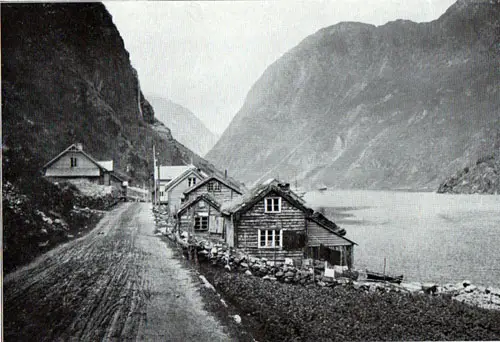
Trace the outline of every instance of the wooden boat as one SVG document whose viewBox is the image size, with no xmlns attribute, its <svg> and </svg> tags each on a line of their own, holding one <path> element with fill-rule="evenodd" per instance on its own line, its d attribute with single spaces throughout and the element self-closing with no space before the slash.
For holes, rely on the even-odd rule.
<svg viewBox="0 0 500 342">
<path fill-rule="evenodd" d="M 393 276 L 381 273 L 366 270 L 367 278 L 368 280 L 381 281 L 388 281 L 388 282 L 400 284 L 403 280 L 404 276 L 402 275 L 397 276 Z"/>
<path fill-rule="evenodd" d="M 323 187 L 319 187 L 318 190 L 321 191 L 326 191 L 327 189 L 327 187 L 325 186 Z"/>
</svg>

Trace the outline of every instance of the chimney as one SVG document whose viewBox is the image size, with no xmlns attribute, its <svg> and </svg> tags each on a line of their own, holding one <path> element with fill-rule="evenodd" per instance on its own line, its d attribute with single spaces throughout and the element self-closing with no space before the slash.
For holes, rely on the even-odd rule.
<svg viewBox="0 0 500 342">
<path fill-rule="evenodd" d="M 290 191 L 290 184 L 288 183 L 279 183 L 278 185 L 280 189 L 287 192 Z"/>
<path fill-rule="evenodd" d="M 83 151 L 83 147 L 82 143 L 75 143 L 75 146 L 77 150 L 82 151 Z"/>
<path fill-rule="evenodd" d="M 224 178 L 227 179 L 227 169 L 225 169 Z"/>
</svg>

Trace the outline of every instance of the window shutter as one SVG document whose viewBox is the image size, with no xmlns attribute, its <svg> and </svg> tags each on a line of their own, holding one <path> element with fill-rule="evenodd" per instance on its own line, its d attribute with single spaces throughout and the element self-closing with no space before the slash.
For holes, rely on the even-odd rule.
<svg viewBox="0 0 500 342">
<path fill-rule="evenodd" d="M 283 234 L 283 249 L 286 250 L 293 250 L 302 249 L 306 244 L 306 236 L 304 233 L 295 231 L 284 230 L 282 234 Z"/>
</svg>

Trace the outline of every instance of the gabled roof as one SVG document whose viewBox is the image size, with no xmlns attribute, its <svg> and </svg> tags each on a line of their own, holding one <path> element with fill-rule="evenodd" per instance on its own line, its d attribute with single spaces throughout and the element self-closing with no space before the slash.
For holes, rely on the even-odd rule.
<svg viewBox="0 0 500 342">
<path fill-rule="evenodd" d="M 113 172 L 113 160 L 109 160 L 111 161 L 98 161 L 98 162 L 102 167 L 111 172 L 112 170 Z"/>
<path fill-rule="evenodd" d="M 213 196 L 207 193 L 204 193 L 189 201 L 183 204 L 179 210 L 177 211 L 176 216 L 182 215 L 182 214 L 192 206 L 202 200 L 206 202 L 214 208 L 218 210 L 220 210 L 220 205 Z"/>
<path fill-rule="evenodd" d="M 168 183 L 167 183 L 165 187 L 165 191 L 169 191 L 170 189 L 178 184 L 189 176 L 193 174 L 197 175 L 201 180 L 205 177 L 195 168 L 190 168 L 174 179 L 173 179 Z"/>
<path fill-rule="evenodd" d="M 345 240 L 354 245 L 359 245 L 353 241 L 342 235 L 337 233 L 338 232 L 333 231 L 326 227 L 320 224 L 321 227 L 329 231 L 329 233 L 330 233 L 344 240 Z M 318 239 L 313 239 L 315 238 L 308 234 L 309 235 L 308 237 L 309 241 L 314 242 L 319 242 Z"/>
<path fill-rule="evenodd" d="M 176 178 L 188 170 L 196 167 L 193 165 L 177 165 L 175 166 L 160 166 L 158 167 L 154 170 L 155 174 L 155 178 L 161 180 L 172 180 Z M 158 168 L 159 170 L 159 178 L 158 175 Z"/>
<path fill-rule="evenodd" d="M 319 212 L 314 212 L 312 216 L 309 217 L 309 219 L 326 228 L 337 233 L 338 234 L 342 236 L 346 234 L 345 229 L 340 228 L 340 227 L 321 213 Z"/>
<path fill-rule="evenodd" d="M 54 163 L 67 153 L 70 152 L 77 152 L 82 154 L 86 157 L 97 166 L 101 169 L 105 171 L 109 171 L 97 161 L 88 154 L 81 149 L 81 147 L 78 147 L 77 144 L 72 144 L 58 155 L 43 166 L 42 169 L 44 170 Z"/>
<path fill-rule="evenodd" d="M 355 242 L 345 237 L 346 231 L 338 226 L 323 215 L 321 213 L 315 212 L 313 215 L 308 218 L 309 219 L 313 221 L 325 229 L 334 234 L 352 243 L 358 245 Z M 333 226 L 337 228 L 332 228 Z"/>
<path fill-rule="evenodd" d="M 186 194 L 186 195 L 199 188 L 205 184 L 213 180 L 216 180 L 231 189 L 235 191 L 241 195 L 243 193 L 242 192 L 239 187 L 236 186 L 230 183 L 225 179 L 222 178 L 217 175 L 211 175 L 200 182 L 189 188 L 183 193 Z"/>
<path fill-rule="evenodd" d="M 221 206 L 221 211 L 227 214 L 241 213 L 247 210 L 270 193 L 273 192 L 284 198 L 293 205 L 307 214 L 312 214 L 314 210 L 307 208 L 304 204 L 304 200 L 290 190 L 288 184 L 281 183 L 275 179 L 270 179 L 257 185 L 244 195 L 236 198 L 231 201 L 226 202 Z"/>
</svg>

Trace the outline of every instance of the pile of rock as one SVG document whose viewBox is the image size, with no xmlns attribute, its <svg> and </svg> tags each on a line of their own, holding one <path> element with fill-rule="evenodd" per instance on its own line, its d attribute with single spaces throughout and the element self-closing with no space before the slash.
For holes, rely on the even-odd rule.
<svg viewBox="0 0 500 342">
<path fill-rule="evenodd" d="M 332 287 L 341 284 L 346 284 L 352 282 L 352 279 L 345 277 L 336 278 L 324 276 L 324 262 L 317 261 L 309 267 L 295 267 L 292 262 L 276 262 L 263 258 L 250 257 L 238 251 L 234 252 L 223 243 L 215 244 L 207 240 L 197 241 L 187 241 L 187 234 L 184 233 L 179 236 L 178 242 L 184 247 L 185 255 L 189 246 L 196 246 L 197 253 L 199 261 L 208 261 L 214 266 L 224 267 L 228 272 L 237 272 L 245 274 L 249 276 L 256 276 L 268 281 L 276 281 L 285 283 L 305 285 L 317 285 L 323 287 Z"/>
<path fill-rule="evenodd" d="M 426 295 L 445 295 L 449 296 L 453 299 L 470 305 L 477 306 L 487 309 L 500 310 L 500 289 L 498 288 L 472 285 L 470 281 L 465 281 L 455 284 L 448 284 L 443 286 L 433 283 L 423 283 L 413 282 L 398 284 L 379 282 L 362 281 L 360 282 L 353 282 L 353 287 L 361 291 L 372 292 L 388 292 L 390 291 Z"/>
</svg>

